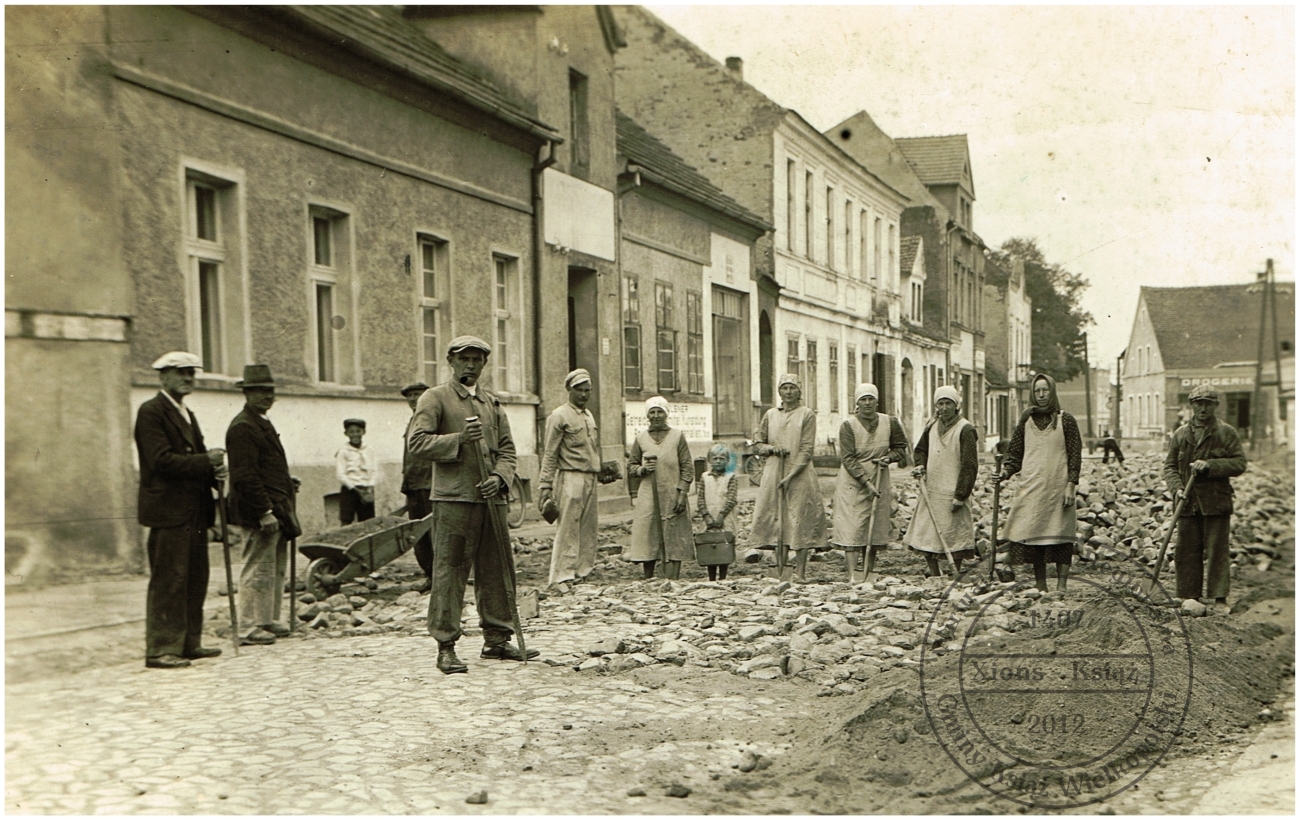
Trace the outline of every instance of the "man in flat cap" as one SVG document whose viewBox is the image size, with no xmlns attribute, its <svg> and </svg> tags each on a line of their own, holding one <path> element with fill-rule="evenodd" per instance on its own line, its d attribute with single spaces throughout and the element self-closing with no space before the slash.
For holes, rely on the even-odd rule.
<svg viewBox="0 0 1300 820">
<path fill-rule="evenodd" d="M 430 388 L 424 382 L 418 381 L 402 388 L 401 393 L 413 412 L 403 436 L 403 480 L 401 491 L 406 498 L 408 519 L 418 520 L 428 515 L 432 510 L 430 495 L 432 472 L 432 462 L 412 457 L 409 450 L 410 435 L 419 399 Z M 431 590 L 433 563 L 431 533 L 427 532 L 417 540 L 412 551 L 425 577 L 418 591 L 425 592 Z"/>
<path fill-rule="evenodd" d="M 507 416 L 496 397 L 477 383 L 486 366 L 492 348 L 479 337 L 460 336 L 450 343 L 447 359 L 453 372 L 453 380 L 428 390 L 418 400 L 407 443 L 411 457 L 436 463 L 432 484 L 433 528 L 433 585 L 429 602 L 428 629 L 439 645 L 437 668 L 445 674 L 468 672 L 468 668 L 455 654 L 455 644 L 461 635 L 462 605 L 470 568 L 474 569 L 476 602 L 485 643 L 479 658 L 524 661 L 523 651 L 508 642 L 513 630 L 509 592 L 514 583 L 510 542 L 498 543 L 489 505 L 505 505 L 516 468 L 516 455 Z M 481 453 L 484 443 L 487 453 L 486 464 Z M 527 657 L 535 657 L 539 652 L 530 649 Z"/>
<path fill-rule="evenodd" d="M 289 629 L 280 619 L 289 541 L 301 534 L 295 503 L 296 482 L 291 476 L 279 435 L 265 414 L 275 402 L 275 383 L 268 364 L 245 365 L 243 380 L 236 384 L 244 393 L 246 406 L 231 422 L 226 435 L 232 487 L 229 503 L 231 521 L 248 530 L 244 549 L 239 594 L 239 637 L 242 645 L 275 643 L 275 637 L 289 634 Z"/>
<path fill-rule="evenodd" d="M 134 430 L 140 468 L 138 507 L 139 524 L 150 528 L 147 547 L 150 575 L 146 605 L 146 666 L 150 668 L 177 668 L 190 666 L 190 660 L 221 655 L 221 649 L 202 647 L 203 605 L 209 579 L 207 530 L 214 522 L 213 488 L 227 477 L 223 449 L 207 450 L 197 420 L 183 400 L 194 390 L 196 371 L 202 368 L 199 356 L 186 352 L 170 352 L 151 365 L 158 371 L 163 390 L 140 406 Z"/>
<path fill-rule="evenodd" d="M 545 510 L 553 501 L 558 512 L 557 530 L 554 539 L 549 577 L 550 584 L 583 579 L 593 570 L 597 549 L 597 516 L 596 483 L 601 468 L 596 420 L 587 408 L 592 390 L 592 379 L 587 369 L 579 368 L 569 373 L 563 382 L 570 399 L 551 413 L 546 424 L 539 479 L 539 509 Z"/>
<path fill-rule="evenodd" d="M 340 523 L 346 526 L 354 522 L 362 522 L 375 518 L 375 488 L 378 476 L 378 462 L 373 450 L 363 442 L 367 424 L 362 418 L 344 419 L 343 425 L 348 444 L 336 452 L 336 475 L 340 483 L 339 509 Z"/>
<path fill-rule="evenodd" d="M 1192 420 L 1173 433 L 1164 466 L 1164 478 L 1176 506 L 1192 473 L 1197 475 L 1178 521 L 1178 542 L 1175 552 L 1176 596 L 1200 600 L 1203 595 L 1214 598 L 1213 612 L 1228 615 L 1230 521 L 1233 508 L 1233 490 L 1229 478 L 1243 474 L 1248 464 L 1235 427 L 1217 420 L 1218 392 L 1208 385 L 1196 385 L 1188 395 L 1192 406 Z"/>
</svg>

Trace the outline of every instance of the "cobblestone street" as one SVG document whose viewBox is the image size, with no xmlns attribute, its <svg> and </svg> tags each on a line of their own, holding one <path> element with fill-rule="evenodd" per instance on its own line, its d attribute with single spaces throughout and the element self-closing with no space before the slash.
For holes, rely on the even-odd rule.
<svg viewBox="0 0 1300 820">
<path fill-rule="evenodd" d="M 723 672 L 670 667 L 675 683 L 665 687 L 649 669 L 635 676 L 580 675 L 571 668 L 477 660 L 478 639 L 466 635 L 459 648 L 472 669 L 468 675 L 444 676 L 434 669 L 435 647 L 426 637 L 371 636 L 320 642 L 286 640 L 273 647 L 249 647 L 176 673 L 148 672 L 136 662 L 8 688 L 6 707 L 6 812 L 14 813 L 174 814 L 593 813 L 698 813 L 696 800 L 664 796 L 674 782 L 699 792 L 714 774 L 732 773 L 745 748 L 770 757 L 779 753 L 783 723 L 801 718 L 798 705 L 783 705 L 776 721 L 771 715 L 788 683 L 752 683 Z M 601 633 L 577 625 L 531 635 L 544 657 L 563 651 L 578 653 Z M 483 789 L 489 794 L 486 805 L 466 804 L 466 797 Z M 645 789 L 646 797 L 626 796 L 636 786 Z"/>
</svg>

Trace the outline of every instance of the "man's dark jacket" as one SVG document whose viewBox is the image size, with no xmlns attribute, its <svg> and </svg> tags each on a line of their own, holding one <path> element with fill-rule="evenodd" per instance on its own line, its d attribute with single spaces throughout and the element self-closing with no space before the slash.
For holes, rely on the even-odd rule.
<svg viewBox="0 0 1300 820">
<path fill-rule="evenodd" d="M 294 489 L 286 457 L 277 432 L 269 420 L 247 405 L 232 421 L 226 435 L 232 489 L 229 503 L 232 522 L 248 528 L 257 528 L 261 517 L 269 508 L 279 522 L 284 539 L 294 538 L 301 533 L 295 512 Z"/>
<path fill-rule="evenodd" d="M 134 431 L 140 466 L 140 482 L 138 500 L 138 520 L 141 525 L 153 528 L 170 528 L 195 524 L 205 528 L 214 524 L 214 506 L 211 489 L 214 485 L 214 473 L 196 418 L 190 412 L 187 426 L 177 408 L 160 393 L 140 406 Z"/>
<path fill-rule="evenodd" d="M 1243 474 L 1247 466 L 1247 460 L 1235 428 L 1215 418 L 1198 445 L 1196 440 L 1198 431 L 1190 424 L 1183 425 L 1173 434 L 1164 466 L 1164 478 L 1171 493 L 1184 487 L 1191 474 L 1191 462 L 1204 459 L 1209 465 L 1208 474 L 1198 476 L 1181 515 L 1227 515 L 1233 512 L 1233 490 L 1229 478 Z"/>
</svg>

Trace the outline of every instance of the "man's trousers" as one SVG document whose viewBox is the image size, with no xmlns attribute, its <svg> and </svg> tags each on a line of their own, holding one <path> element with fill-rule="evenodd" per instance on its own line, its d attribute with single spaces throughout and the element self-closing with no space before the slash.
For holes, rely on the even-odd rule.
<svg viewBox="0 0 1300 820">
<path fill-rule="evenodd" d="M 508 541 L 502 546 L 496 542 L 487 504 L 435 501 L 433 505 L 434 525 L 432 582 L 428 615 L 428 632 L 440 643 L 456 642 L 461 635 L 463 601 L 470 569 L 474 570 L 476 603 L 485 645 L 498 645 L 507 642 L 513 633 L 512 620 L 506 585 L 511 565 L 506 563 L 503 549 L 512 549 Z"/>
<path fill-rule="evenodd" d="M 147 551 L 151 574 L 147 591 L 146 614 L 146 657 L 154 658 L 164 655 L 185 656 L 200 647 L 203 624 L 203 605 L 209 579 L 209 565 L 207 531 L 195 516 L 189 524 L 179 527 L 149 529 Z"/>
<path fill-rule="evenodd" d="M 556 476 L 553 492 L 559 515 L 553 544 L 549 578 L 549 583 L 553 584 L 585 577 L 593 570 L 597 549 L 597 474 L 572 471 L 559 471 Z"/>
<path fill-rule="evenodd" d="M 241 637 L 245 637 L 258 628 L 271 623 L 279 623 L 288 555 L 287 544 L 279 528 L 267 534 L 259 528 L 249 530 L 245 541 L 239 591 L 239 631 Z"/>
<path fill-rule="evenodd" d="M 430 490 L 426 488 L 408 491 L 404 493 L 407 500 L 408 519 L 417 520 L 423 518 L 432 511 L 432 504 L 430 500 Z M 430 532 L 420 537 L 417 541 L 412 550 L 419 565 L 428 579 L 432 577 L 433 565 L 432 528 Z"/>
<path fill-rule="evenodd" d="M 1229 561 L 1230 515 L 1192 515 L 1180 517 L 1178 523 L 1178 542 L 1175 552 L 1177 597 L 1185 599 L 1207 597 L 1213 599 L 1226 598 L 1230 584 Z M 1203 594 L 1201 585 L 1208 570 L 1208 582 Z"/>
</svg>

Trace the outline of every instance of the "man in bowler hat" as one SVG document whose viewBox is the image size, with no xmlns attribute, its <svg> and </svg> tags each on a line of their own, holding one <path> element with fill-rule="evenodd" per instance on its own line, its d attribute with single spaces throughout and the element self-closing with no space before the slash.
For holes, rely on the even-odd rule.
<svg viewBox="0 0 1300 820">
<path fill-rule="evenodd" d="M 140 524 L 150 528 L 147 548 L 150 573 L 146 604 L 146 667 L 167 669 L 191 666 L 191 660 L 221 655 L 221 649 L 202 647 L 203 605 L 209 578 L 207 529 L 214 523 L 213 487 L 226 478 L 223 449 L 207 450 L 196 418 L 183 401 L 194 390 L 196 371 L 202 368 L 201 359 L 192 353 L 175 351 L 158 358 L 151 366 L 158 371 L 163 390 L 139 407 L 134 432 L 140 467 L 138 514 Z"/>
<path fill-rule="evenodd" d="M 432 511 L 430 496 L 432 476 L 432 462 L 412 457 L 409 448 L 410 435 L 419 399 L 429 388 L 424 382 L 417 381 L 402 388 L 401 393 L 413 412 L 403 436 L 403 481 L 401 490 L 406 498 L 408 518 L 414 521 L 423 518 Z M 417 562 L 426 576 L 418 591 L 423 592 L 431 588 L 433 561 L 431 534 L 427 532 L 418 539 L 413 549 Z"/>
<path fill-rule="evenodd" d="M 289 541 L 301 534 L 295 507 L 295 481 L 290 475 L 286 456 L 277 432 L 265 414 L 275 402 L 275 384 L 268 364 L 245 365 L 243 380 L 235 385 L 243 389 L 246 402 L 244 409 L 232 420 L 226 435 L 232 487 L 229 508 L 232 522 L 248 529 L 244 550 L 239 593 L 239 637 L 242 645 L 275 643 L 275 637 L 289 634 L 289 627 L 279 622 Z"/>
<path fill-rule="evenodd" d="M 476 601 L 485 644 L 479 658 L 518 661 L 526 659 L 522 650 L 508 642 L 513 630 L 507 579 L 513 572 L 508 534 L 504 543 L 498 542 L 490 505 L 504 505 L 516 468 L 516 454 L 507 416 L 498 399 L 477 383 L 492 349 L 484 340 L 471 336 L 453 338 L 446 356 L 454 375 L 451 381 L 428 390 L 419 399 L 408 442 L 411 456 L 435 463 L 432 492 L 434 523 L 433 586 L 429 603 L 428 629 L 439 645 L 437 668 L 445 674 L 468 672 L 468 667 L 455 655 L 455 643 L 461 635 L 462 604 L 470 568 L 474 569 Z M 537 650 L 528 649 L 528 658 L 538 655 Z"/>
</svg>

